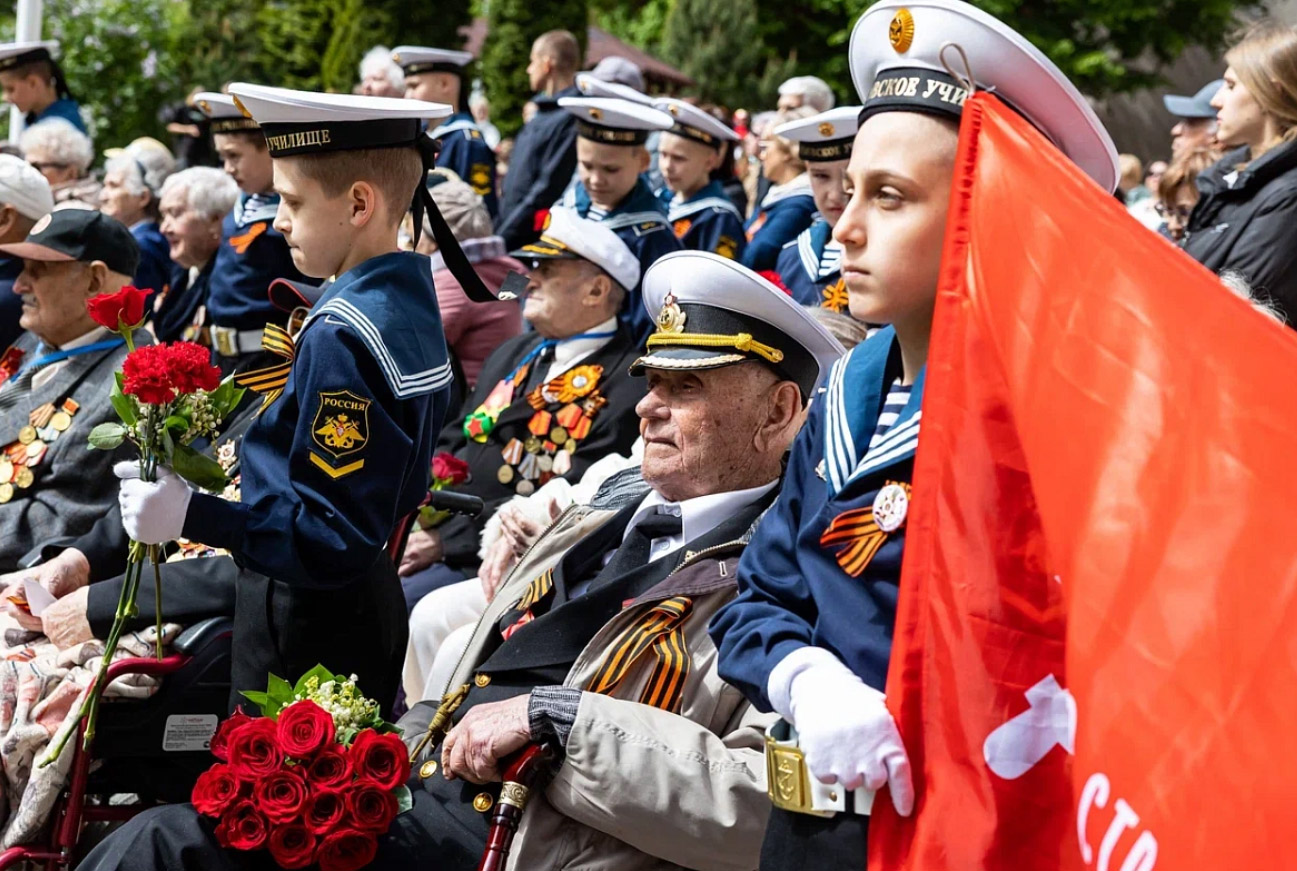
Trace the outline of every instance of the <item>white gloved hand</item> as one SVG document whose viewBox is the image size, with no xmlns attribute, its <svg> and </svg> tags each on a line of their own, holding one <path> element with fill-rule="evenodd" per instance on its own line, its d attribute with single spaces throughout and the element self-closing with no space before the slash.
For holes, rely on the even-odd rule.
<svg viewBox="0 0 1297 871">
<path fill-rule="evenodd" d="M 125 461 L 116 464 L 113 469 L 115 475 L 122 481 L 119 491 L 119 501 L 124 529 L 132 539 L 148 545 L 167 543 L 180 537 L 193 491 L 189 484 L 164 465 L 156 468 L 157 482 L 146 482 L 141 479 L 138 462 Z"/>
<path fill-rule="evenodd" d="M 825 784 L 839 783 L 849 791 L 863 786 L 875 791 L 888 784 L 893 804 L 899 814 L 906 817 L 913 811 L 914 795 L 909 761 L 895 723 L 886 706 L 884 694 L 860 681 L 834 654 L 822 648 L 804 647 L 785 657 L 771 673 L 767 692 L 775 709 L 797 729 L 799 742 L 811 774 Z"/>
</svg>

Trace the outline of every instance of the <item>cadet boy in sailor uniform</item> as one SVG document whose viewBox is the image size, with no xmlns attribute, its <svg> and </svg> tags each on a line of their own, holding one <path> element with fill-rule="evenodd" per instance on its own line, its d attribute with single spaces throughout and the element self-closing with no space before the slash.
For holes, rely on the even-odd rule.
<svg viewBox="0 0 1297 871">
<path fill-rule="evenodd" d="M 580 217 L 602 222 L 625 242 L 639 261 L 642 275 L 660 256 L 683 248 L 668 224 L 666 207 L 657 199 L 642 174 L 649 167 L 649 154 L 644 146 L 650 131 L 671 129 L 672 117 L 650 106 L 623 99 L 566 97 L 560 99 L 558 105 L 576 118 L 578 181 L 556 205 L 574 209 Z M 622 315 L 638 339 L 645 339 L 654 326 L 643 306 L 639 283 L 629 293 Z"/>
<path fill-rule="evenodd" d="M 658 194 L 666 206 L 673 231 L 686 249 L 709 251 L 734 260 L 741 259 L 747 244 L 741 213 L 725 193 L 721 181 L 727 166 L 732 168 L 727 152 L 739 138 L 736 133 L 709 114 L 686 102 L 672 98 L 660 98 L 653 103 L 655 107 L 667 113 L 674 121 L 672 128 L 662 134 L 659 146 L 659 165 L 666 185 Z"/>
<path fill-rule="evenodd" d="M 88 134 L 78 104 L 71 94 L 60 66 L 53 56 L 60 49 L 57 41 L 11 43 L 0 45 L 0 89 L 3 93 L 3 100 L 18 108 L 25 116 L 25 122 L 28 127 L 53 118 L 60 118 L 69 122 L 81 133 Z"/>
<path fill-rule="evenodd" d="M 448 106 L 411 100 L 318 94 L 235 83 L 230 91 L 262 126 L 274 164 L 274 188 L 280 200 L 276 226 L 291 246 L 295 263 L 311 277 L 339 276 L 322 295 L 295 339 L 279 327 L 267 327 L 267 348 L 283 360 L 239 379 L 264 395 L 263 411 L 242 441 L 241 503 L 192 492 L 183 480 L 165 470 L 156 484 L 140 481 L 131 464 L 120 464 L 122 522 L 133 539 L 154 544 L 182 537 L 229 550 L 242 567 L 236 586 L 233 692 L 264 686 L 269 672 L 294 680 L 317 663 L 357 677 L 363 690 L 389 711 L 396 694 L 407 635 L 407 618 L 399 580 L 384 547 L 400 519 L 417 507 L 426 494 L 433 445 L 445 414 L 451 375 L 427 257 L 397 250 L 397 230 L 416 191 L 415 228 L 429 204 L 422 178 L 434 158 L 422 124 L 451 114 Z M 439 215 L 429 214 L 448 264 L 471 297 L 487 295 Z"/>
<path fill-rule="evenodd" d="M 710 625 L 720 651 L 719 672 L 764 711 L 775 710 L 783 719 L 766 751 L 773 809 L 762 854 L 762 868 L 784 871 L 825 867 L 864 868 L 872 791 L 887 786 L 898 813 L 910 815 L 915 801 L 908 758 L 883 696 L 897 600 L 913 459 L 919 433 L 925 364 L 956 152 L 958 116 L 969 89 L 942 62 L 1000 96 L 1049 137 L 1098 182 L 1111 191 L 1116 179 L 1116 149 L 1082 96 L 1042 54 L 1000 21 L 958 0 L 883 1 L 870 8 L 854 27 L 850 70 L 864 105 L 847 175 L 848 205 L 835 228 L 853 316 L 867 322 L 889 324 L 834 366 L 792 450 L 781 498 L 762 522 L 739 567 L 739 595 Z"/>
<path fill-rule="evenodd" d="M 194 96 L 194 103 L 211 121 L 212 140 L 225 170 L 241 188 L 237 202 L 222 224 L 222 237 L 214 259 L 206 297 L 195 314 L 194 328 L 206 328 L 215 362 L 227 375 L 261 351 L 263 331 L 268 323 L 283 324 L 284 316 L 270 303 L 266 290 L 276 278 L 305 281 L 282 234 L 274 225 L 280 197 L 273 188 L 272 162 L 264 136 L 256 121 L 242 113 L 229 94 L 202 92 Z"/>
<path fill-rule="evenodd" d="M 799 156 L 805 163 L 818 215 L 814 223 L 783 248 L 775 264 L 783 284 L 800 304 L 820 306 L 838 312 L 847 312 L 848 294 L 840 270 L 841 245 L 832 239 L 833 228 L 841 216 L 847 200 L 844 190 L 844 179 L 858 125 L 859 105 L 836 108 L 810 118 L 786 123 L 774 131 L 776 135 L 797 143 Z"/>
<path fill-rule="evenodd" d="M 498 202 L 496 188 L 496 158 L 468 109 L 468 93 L 465 70 L 474 57 L 468 52 L 414 46 L 399 46 L 393 50 L 392 59 L 401 67 L 405 77 L 406 97 L 431 102 L 445 103 L 455 107 L 454 113 L 429 132 L 429 136 L 440 143 L 436 165 L 453 171 L 481 196 L 493 220 L 498 216 Z"/>
</svg>

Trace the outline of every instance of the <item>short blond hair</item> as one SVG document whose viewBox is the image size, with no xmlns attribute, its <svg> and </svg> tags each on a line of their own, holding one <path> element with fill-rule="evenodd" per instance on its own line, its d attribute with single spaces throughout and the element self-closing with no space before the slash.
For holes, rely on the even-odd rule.
<svg viewBox="0 0 1297 871">
<path fill-rule="evenodd" d="M 388 219 L 393 222 L 399 222 L 410 207 L 418 187 L 424 180 L 424 171 L 421 157 L 413 148 L 397 147 L 341 151 L 279 159 L 296 160 L 301 173 L 321 186 L 328 197 L 339 197 L 353 184 L 360 181 L 369 182 L 381 191 L 387 203 Z"/>
</svg>

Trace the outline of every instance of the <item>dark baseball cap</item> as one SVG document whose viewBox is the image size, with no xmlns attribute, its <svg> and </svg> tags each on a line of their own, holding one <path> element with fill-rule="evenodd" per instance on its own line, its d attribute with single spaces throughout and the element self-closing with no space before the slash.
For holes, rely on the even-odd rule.
<svg viewBox="0 0 1297 871">
<path fill-rule="evenodd" d="M 120 222 L 98 211 L 70 208 L 55 211 L 44 217 L 35 225 L 24 242 L 0 245 L 0 251 L 25 260 L 60 262 L 78 261 L 83 262 L 102 261 L 112 272 L 133 277 L 139 263 L 140 256 L 138 244 L 128 229 Z"/>
<path fill-rule="evenodd" d="M 1164 105 L 1168 112 L 1175 116 L 1190 119 L 1216 119 L 1216 109 L 1211 106 L 1211 101 L 1224 83 L 1223 78 L 1208 83 L 1192 96 L 1174 95 L 1164 95 L 1163 99 Z"/>
</svg>

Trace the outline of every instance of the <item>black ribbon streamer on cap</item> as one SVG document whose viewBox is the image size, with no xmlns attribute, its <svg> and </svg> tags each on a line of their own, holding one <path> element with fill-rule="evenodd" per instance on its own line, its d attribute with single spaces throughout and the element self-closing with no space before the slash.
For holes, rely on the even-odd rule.
<svg viewBox="0 0 1297 871">
<path fill-rule="evenodd" d="M 510 272 L 503 283 L 498 298 L 480 279 L 439 210 L 425 181 L 421 180 L 415 195 L 412 208 L 414 221 L 413 240 L 416 245 L 421 237 L 425 212 L 439 250 L 447 267 L 460 284 L 469 299 L 477 304 L 516 299 L 521 289 L 526 286 L 526 280 L 516 272 Z M 440 143 L 420 133 L 415 144 L 423 163 L 424 175 L 435 167 Z"/>
</svg>

